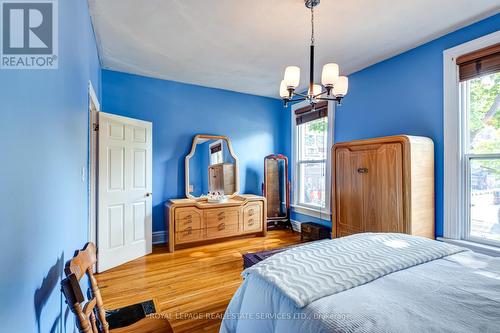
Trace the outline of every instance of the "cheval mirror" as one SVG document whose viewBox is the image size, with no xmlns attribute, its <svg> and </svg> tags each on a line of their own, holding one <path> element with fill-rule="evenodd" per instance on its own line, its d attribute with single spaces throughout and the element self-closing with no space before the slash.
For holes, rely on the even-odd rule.
<svg viewBox="0 0 500 333">
<path fill-rule="evenodd" d="M 279 154 L 275 154 L 264 157 L 264 172 L 263 195 L 267 201 L 267 213 L 268 227 L 272 228 L 282 224 L 287 227 L 291 227 L 289 212 L 290 208 L 290 184 L 288 178 L 288 160 L 286 156 Z"/>
<path fill-rule="evenodd" d="M 186 197 L 195 199 L 215 193 L 221 197 L 232 196 L 239 193 L 239 182 L 238 159 L 234 153 L 231 143 L 228 137 L 224 136 L 208 135 L 200 134 L 195 136 L 190 153 L 186 156 L 185 163 L 185 171 Z"/>
</svg>

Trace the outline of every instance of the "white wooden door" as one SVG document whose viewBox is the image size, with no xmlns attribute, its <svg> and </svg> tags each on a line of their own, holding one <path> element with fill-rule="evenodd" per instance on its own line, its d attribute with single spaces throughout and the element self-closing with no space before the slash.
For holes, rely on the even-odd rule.
<svg viewBox="0 0 500 333">
<path fill-rule="evenodd" d="M 99 117 L 98 168 L 98 220 L 97 235 L 98 255 L 97 270 L 101 272 L 152 252 L 152 123 L 100 112 Z"/>
</svg>

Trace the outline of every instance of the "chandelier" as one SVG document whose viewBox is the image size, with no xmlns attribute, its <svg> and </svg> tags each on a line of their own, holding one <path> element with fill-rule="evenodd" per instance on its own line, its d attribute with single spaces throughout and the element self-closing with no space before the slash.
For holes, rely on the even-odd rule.
<svg viewBox="0 0 500 333">
<path fill-rule="evenodd" d="M 307 94 L 302 94 L 295 91 L 300 82 L 300 68 L 296 66 L 290 66 L 286 67 L 284 77 L 280 85 L 280 96 L 283 100 L 285 108 L 289 103 L 293 103 L 307 100 L 312 106 L 319 101 L 333 101 L 339 104 L 348 91 L 348 78 L 345 76 L 339 76 L 339 66 L 335 63 L 328 63 L 323 66 L 321 81 L 322 85 L 314 84 L 314 45 L 315 41 L 314 36 L 314 9 L 320 2 L 320 0 L 305 0 L 305 6 L 311 10 L 311 34 L 310 57 L 310 75 L 309 86 Z"/>
</svg>

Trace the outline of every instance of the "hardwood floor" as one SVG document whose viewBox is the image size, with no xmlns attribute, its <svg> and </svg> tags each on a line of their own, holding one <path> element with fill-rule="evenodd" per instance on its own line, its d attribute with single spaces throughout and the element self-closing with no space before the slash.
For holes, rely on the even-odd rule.
<svg viewBox="0 0 500 333">
<path fill-rule="evenodd" d="M 175 251 L 174 253 L 167 253 L 165 245 L 155 246 L 152 254 L 110 270 L 96 276 L 106 307 L 111 309 L 128 305 L 155 298 L 156 302 L 159 306 L 158 313 L 168 318 L 175 332 L 218 332 L 221 320 L 227 306 L 232 296 L 243 280 L 240 275 L 243 265 L 242 254 L 281 247 L 300 243 L 300 234 L 287 230 L 269 231 L 266 237 L 247 238 Z"/>
</svg>

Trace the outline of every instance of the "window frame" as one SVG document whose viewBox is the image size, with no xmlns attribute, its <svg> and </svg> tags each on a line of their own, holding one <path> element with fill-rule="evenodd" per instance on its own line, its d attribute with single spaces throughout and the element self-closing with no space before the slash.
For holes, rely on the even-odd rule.
<svg viewBox="0 0 500 333">
<path fill-rule="evenodd" d="M 296 124 L 296 118 L 295 111 L 310 104 L 306 101 L 292 105 L 291 110 L 291 137 L 292 141 L 291 164 L 291 170 L 293 185 L 291 205 L 294 211 L 300 214 L 311 216 L 323 219 L 331 219 L 331 149 L 333 144 L 334 132 L 335 108 L 333 102 L 328 102 L 327 110 L 328 116 L 328 123 L 326 143 L 325 177 L 325 208 L 318 208 L 317 206 L 304 204 L 299 202 L 300 198 L 299 188 L 300 190 L 300 169 L 297 164 L 309 163 L 306 161 L 298 161 L 299 152 L 298 137 L 298 130 Z M 312 160 L 312 162 L 321 162 L 324 160 Z"/>
<path fill-rule="evenodd" d="M 494 154 L 471 154 L 466 150 L 468 146 L 467 116 L 464 106 L 466 95 L 460 92 L 462 88 L 459 81 L 459 70 L 455 60 L 461 56 L 500 43 L 500 31 L 499 31 L 443 51 L 444 82 L 443 86 L 444 92 L 444 188 L 443 233 L 441 240 L 453 240 L 464 241 L 464 247 L 468 243 L 485 244 L 500 248 L 500 242 L 486 240 L 482 238 L 470 236 L 470 172 L 469 167 L 471 159 L 488 158 Z"/>
<path fill-rule="evenodd" d="M 220 164 L 224 162 L 224 145 L 222 139 L 218 139 L 220 140 L 214 141 L 214 142 L 209 144 L 208 150 L 209 156 L 209 163 L 210 167 L 212 165 Z M 211 148 L 214 146 L 219 145 L 219 143 L 221 148 L 220 153 L 221 157 L 221 161 L 216 163 L 212 163 L 212 157 Z"/>
</svg>

